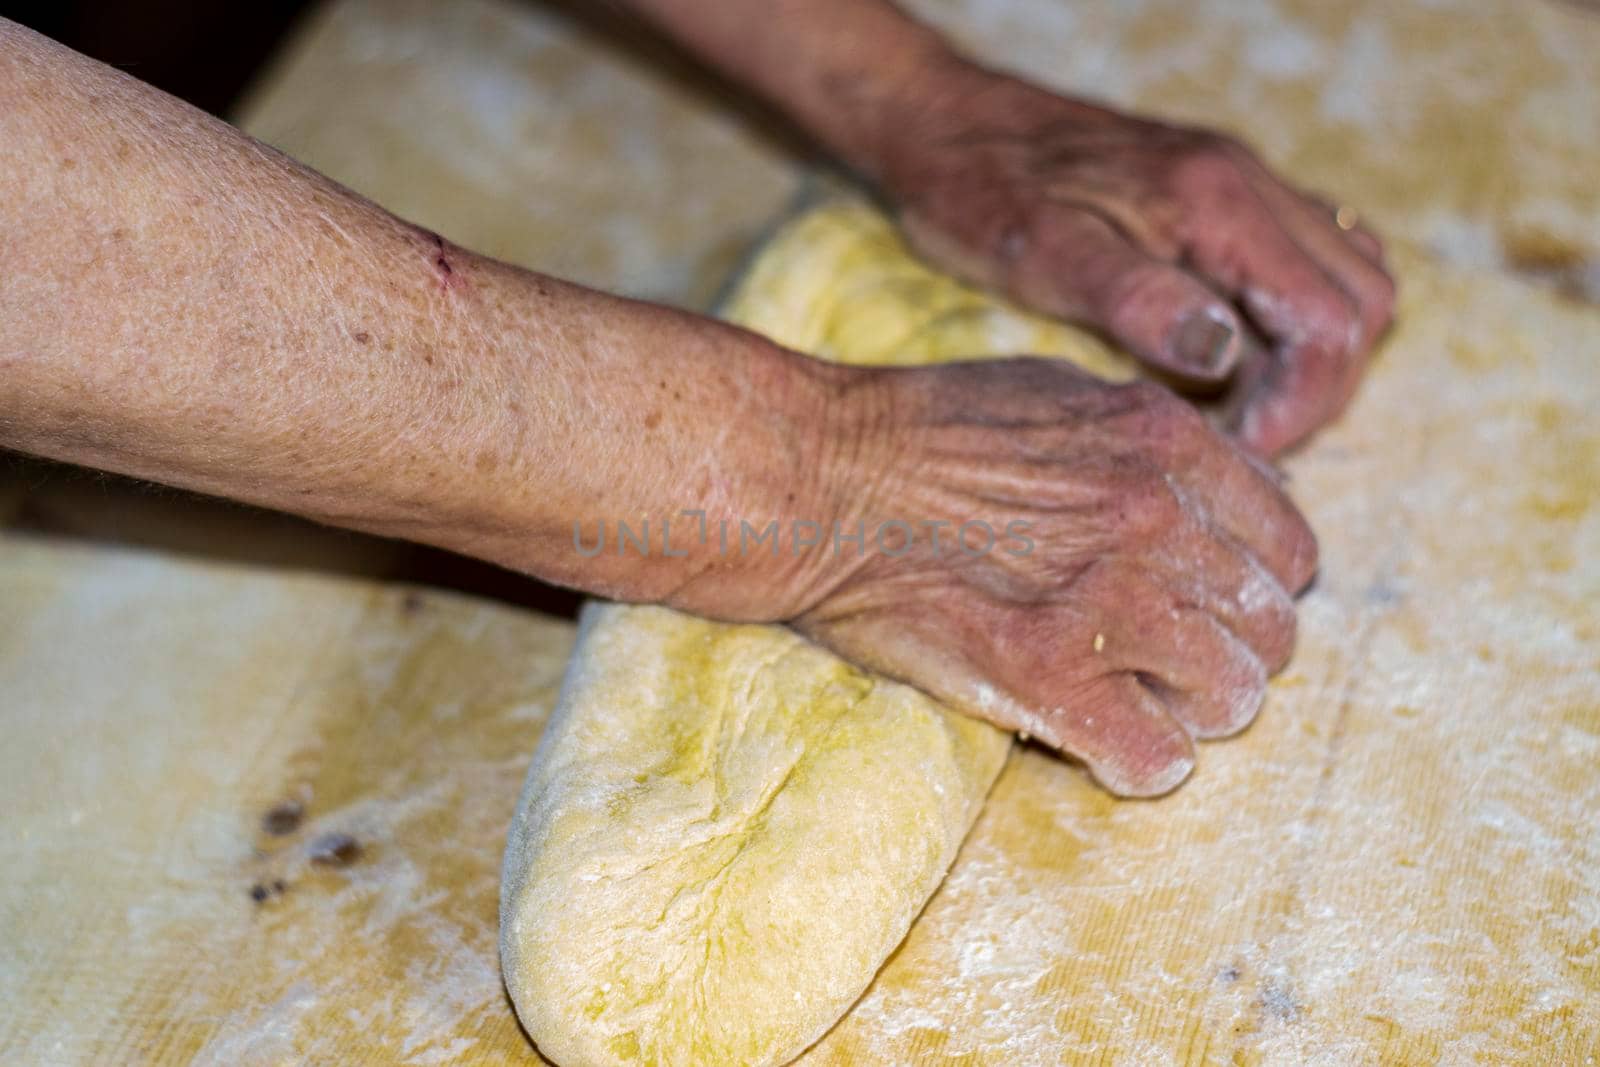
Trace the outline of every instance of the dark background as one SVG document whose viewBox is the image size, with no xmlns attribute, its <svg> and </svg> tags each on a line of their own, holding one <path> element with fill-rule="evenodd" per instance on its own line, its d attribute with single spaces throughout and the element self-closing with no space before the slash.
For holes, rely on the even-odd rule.
<svg viewBox="0 0 1600 1067">
<path fill-rule="evenodd" d="M 225 116 L 304 11 L 313 5 L 306 0 L 254 0 L 202 3 L 179 0 L 66 0 L 55 3 L 13 3 L 0 0 L 0 14 L 92 57 L 122 69 L 213 114 Z"/>
</svg>

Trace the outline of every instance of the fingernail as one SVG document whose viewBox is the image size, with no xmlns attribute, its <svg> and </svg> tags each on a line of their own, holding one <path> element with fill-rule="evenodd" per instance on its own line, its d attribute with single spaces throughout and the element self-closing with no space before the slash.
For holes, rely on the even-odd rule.
<svg viewBox="0 0 1600 1067">
<path fill-rule="evenodd" d="M 1235 335 L 1234 328 L 1203 310 L 1191 313 L 1180 325 L 1175 335 L 1173 344 L 1174 354 L 1181 363 L 1201 374 L 1215 377 L 1231 367 L 1231 363 L 1228 359 L 1233 350 L 1231 343 Z"/>
</svg>

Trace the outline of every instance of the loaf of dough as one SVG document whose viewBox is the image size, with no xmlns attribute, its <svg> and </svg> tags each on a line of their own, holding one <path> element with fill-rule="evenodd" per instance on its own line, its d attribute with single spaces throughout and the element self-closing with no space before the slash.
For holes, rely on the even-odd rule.
<svg viewBox="0 0 1600 1067">
<path fill-rule="evenodd" d="M 502 970 L 520 1017 L 542 1053 L 565 1067 L 607 1064 L 776 1064 L 787 1062 L 824 1033 L 861 994 L 945 874 L 1005 758 L 1010 736 L 939 706 L 911 688 L 865 674 L 782 627 L 715 624 L 656 607 L 589 604 L 562 693 L 534 759 L 513 825 L 504 864 L 501 915 Z"/>
<path fill-rule="evenodd" d="M 565 1067 L 599 1064 L 777 1064 L 792 1058 L 829 1028 L 865 989 L 947 871 L 1009 749 L 1009 734 L 944 710 L 913 690 L 867 676 L 780 627 L 722 626 L 654 608 L 589 607 L 557 711 L 540 743 L 512 829 L 503 873 L 501 947 L 504 977 L 520 1017 L 543 1053 Z M 1063 357 L 1109 379 L 1132 377 L 1132 364 L 1086 333 L 1006 307 L 927 268 L 906 251 L 891 223 L 859 198 L 837 197 L 793 219 L 775 236 L 724 305 L 724 316 L 792 348 L 846 363 L 923 363 L 1024 352 Z"/>
</svg>

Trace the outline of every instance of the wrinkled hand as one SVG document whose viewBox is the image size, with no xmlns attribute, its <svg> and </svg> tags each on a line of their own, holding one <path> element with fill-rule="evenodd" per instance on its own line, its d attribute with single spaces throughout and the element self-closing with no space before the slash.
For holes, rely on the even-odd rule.
<svg viewBox="0 0 1600 1067">
<path fill-rule="evenodd" d="M 1156 384 L 1108 385 L 1058 361 L 1022 359 L 867 373 L 877 394 L 874 445 L 866 450 L 874 486 L 864 495 L 868 530 L 894 519 L 917 532 L 909 552 L 853 554 L 818 582 L 818 594 L 794 625 L 841 655 L 911 683 L 956 707 L 1028 734 L 1084 760 L 1104 787 L 1123 795 L 1156 795 L 1175 787 L 1194 766 L 1193 739 L 1225 737 L 1246 727 L 1262 703 L 1267 676 L 1283 666 L 1293 648 L 1295 621 L 1292 597 L 1314 574 L 1317 547 L 1310 529 L 1266 469 L 1212 429 L 1192 407 Z M 982 527 L 959 528 L 967 522 L 985 522 L 997 538 L 985 552 Z M 884 540 L 891 550 L 908 542 L 897 527 Z"/>
<path fill-rule="evenodd" d="M 1246 445 L 1268 456 L 1295 444 L 1340 412 L 1355 390 L 1372 346 L 1391 320 L 1395 293 L 1376 237 L 1278 179 L 1242 145 L 1214 132 L 1163 125 L 1065 99 L 1009 77 L 965 66 L 932 80 L 914 114 L 899 114 L 871 169 L 899 208 L 908 237 L 935 264 L 1046 313 L 1080 321 L 1104 332 L 1149 364 L 1200 383 L 1234 376 L 1231 424 Z"/>
</svg>

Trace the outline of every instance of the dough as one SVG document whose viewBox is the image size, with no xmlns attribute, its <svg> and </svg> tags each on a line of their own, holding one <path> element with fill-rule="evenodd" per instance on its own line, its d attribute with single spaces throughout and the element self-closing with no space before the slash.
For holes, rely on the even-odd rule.
<svg viewBox="0 0 1600 1067">
<path fill-rule="evenodd" d="M 1009 749 L 1009 734 L 942 709 L 913 690 L 864 675 L 780 627 L 721 626 L 655 608 L 590 607 L 562 696 L 535 757 L 511 833 L 503 874 L 501 949 L 504 977 L 520 1017 L 543 1053 L 565 1067 L 595 1064 L 774 1064 L 792 1058 L 834 1024 L 861 994 L 942 879 Z M 793 348 L 847 363 L 924 363 L 1015 351 L 1061 356 L 1109 379 L 1132 377 L 1133 364 L 1082 331 L 1011 311 L 927 268 L 906 252 L 891 223 L 859 199 L 843 197 L 796 217 L 775 236 L 724 306 L 725 317 Z"/>
<path fill-rule="evenodd" d="M 590 604 L 561 695 L 533 761 L 508 842 L 501 890 L 501 954 L 506 983 L 523 1023 L 543 1054 L 565 1067 L 605 1064 L 778 1064 L 790 1060 L 823 1034 L 858 998 L 944 876 L 1008 752 L 1010 735 L 941 707 L 910 688 L 865 674 L 782 627 L 714 624 L 662 608 Z"/>
</svg>

